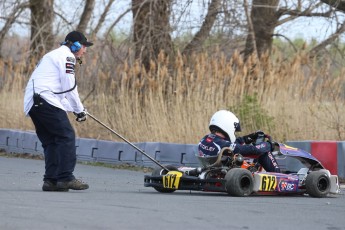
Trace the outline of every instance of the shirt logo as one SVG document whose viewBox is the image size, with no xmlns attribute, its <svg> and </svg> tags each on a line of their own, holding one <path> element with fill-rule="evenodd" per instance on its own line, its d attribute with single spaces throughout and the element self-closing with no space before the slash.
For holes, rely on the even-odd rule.
<svg viewBox="0 0 345 230">
<path fill-rule="evenodd" d="M 66 69 L 70 69 L 74 70 L 75 65 L 71 63 L 66 63 Z"/>
<path fill-rule="evenodd" d="M 66 73 L 69 74 L 74 74 L 74 67 L 75 65 L 71 63 L 66 63 Z"/>
<path fill-rule="evenodd" d="M 211 151 L 211 152 L 215 150 L 215 148 L 211 146 L 207 146 L 201 143 L 200 142 L 199 147 L 207 151 Z"/>
<path fill-rule="evenodd" d="M 208 137 L 206 138 L 206 142 L 210 143 L 211 141 L 212 143 L 213 139 Z"/>
<path fill-rule="evenodd" d="M 66 60 L 67 62 L 71 62 L 74 63 L 75 62 L 75 58 L 73 57 L 67 57 Z"/>
</svg>

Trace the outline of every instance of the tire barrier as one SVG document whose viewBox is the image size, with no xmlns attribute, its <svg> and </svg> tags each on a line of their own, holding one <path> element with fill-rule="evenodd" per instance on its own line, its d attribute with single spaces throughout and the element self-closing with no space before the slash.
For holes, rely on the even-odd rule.
<svg viewBox="0 0 345 230">
<path fill-rule="evenodd" d="M 318 159 L 322 164 L 326 168 L 333 174 L 338 175 L 339 178 L 344 179 L 345 177 L 345 141 L 287 141 L 286 144 L 294 147 L 302 149 L 310 153 Z"/>
<path fill-rule="evenodd" d="M 337 174 L 338 172 L 338 163 L 337 165 L 338 159 L 337 142 L 333 142 L 329 141 L 319 142 L 312 142 L 311 145 L 311 152 L 323 165 L 326 168 L 333 174 Z"/>
<path fill-rule="evenodd" d="M 78 161 L 97 162 L 115 164 L 122 164 L 127 163 L 139 166 L 152 167 L 156 166 L 152 161 L 131 146 L 124 142 L 115 142 L 103 140 L 99 140 L 84 138 L 76 138 L 76 151 Z M 137 147 L 162 164 L 173 164 L 191 166 L 198 166 L 198 161 L 195 156 L 197 149 L 197 145 L 185 144 L 175 144 L 156 142 L 145 142 L 141 143 L 134 143 Z M 35 132 L 27 131 L 0 129 L 0 148 L 9 153 L 25 153 L 37 155 L 43 155 L 43 149 L 39 140 Z"/>
<path fill-rule="evenodd" d="M 151 167 L 155 167 L 154 163 L 131 146 L 123 142 L 117 142 L 84 138 L 77 138 L 76 142 L 77 152 L 77 159 L 80 161 L 97 162 L 115 164 L 120 164 L 127 163 L 139 166 Z M 345 141 L 340 142 L 332 141 L 287 141 L 286 144 L 309 152 L 317 158 L 331 173 L 339 176 L 339 178 L 345 178 Z M 144 142 L 140 143 L 134 143 L 137 147 L 162 164 L 172 164 L 190 166 L 199 166 L 199 162 L 195 156 L 197 152 L 197 145 L 191 144 L 182 144 L 153 142 Z M 37 155 L 43 155 L 43 149 L 40 142 L 37 137 L 35 132 L 27 131 L 4 129 L 0 129 L 0 148 L 9 153 L 27 153 Z"/>
</svg>

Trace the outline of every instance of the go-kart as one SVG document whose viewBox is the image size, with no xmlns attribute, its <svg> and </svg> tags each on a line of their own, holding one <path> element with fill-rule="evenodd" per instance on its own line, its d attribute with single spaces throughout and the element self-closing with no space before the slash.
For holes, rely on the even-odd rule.
<svg viewBox="0 0 345 230">
<path fill-rule="evenodd" d="M 269 138 L 274 147 L 272 152 L 280 168 L 281 173 L 265 172 L 259 164 L 253 159 L 245 158 L 239 154 L 232 154 L 229 148 L 223 148 L 216 157 L 202 157 L 196 156 L 199 160 L 202 166 L 197 168 L 181 166 L 167 165 L 163 168 L 155 168 L 151 175 L 144 175 L 144 187 L 152 187 L 157 191 L 163 193 L 171 193 L 177 190 L 190 190 L 216 192 L 225 192 L 232 196 L 247 196 L 255 194 L 264 195 L 299 195 L 308 194 L 312 197 L 325 197 L 331 194 L 337 194 L 340 192 L 338 179 L 337 175 L 331 175 L 330 171 L 324 168 L 320 161 L 306 151 L 283 144 L 273 142 L 269 136 L 265 134 L 264 138 Z M 224 157 L 228 158 L 227 164 L 224 164 Z M 256 140 L 256 144 L 265 139 Z"/>
</svg>

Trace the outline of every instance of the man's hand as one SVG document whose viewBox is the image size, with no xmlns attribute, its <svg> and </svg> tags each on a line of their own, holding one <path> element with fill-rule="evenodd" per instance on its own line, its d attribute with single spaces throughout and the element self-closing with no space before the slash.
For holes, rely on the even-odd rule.
<svg viewBox="0 0 345 230">
<path fill-rule="evenodd" d="M 264 136 L 264 132 L 260 130 L 256 131 L 256 132 L 243 136 L 244 142 L 247 144 L 253 143 L 259 136 Z"/>
<path fill-rule="evenodd" d="M 74 114 L 76 117 L 76 121 L 78 122 L 82 122 L 86 120 L 87 119 L 87 115 L 84 111 L 80 113 L 74 113 Z"/>
</svg>

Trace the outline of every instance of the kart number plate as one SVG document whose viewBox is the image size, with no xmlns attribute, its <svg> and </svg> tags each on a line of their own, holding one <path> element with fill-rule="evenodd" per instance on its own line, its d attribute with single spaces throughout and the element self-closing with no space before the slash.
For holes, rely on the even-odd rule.
<svg viewBox="0 0 345 230">
<path fill-rule="evenodd" d="M 165 175 L 163 177 L 163 187 L 165 188 L 174 189 L 178 189 L 180 180 L 181 176 L 182 178 L 183 173 L 178 171 L 170 171 Z"/>
<path fill-rule="evenodd" d="M 260 176 L 260 186 L 259 190 L 262 191 L 274 191 L 276 189 L 277 185 L 277 180 L 276 176 L 272 175 L 262 174 Z"/>
</svg>

